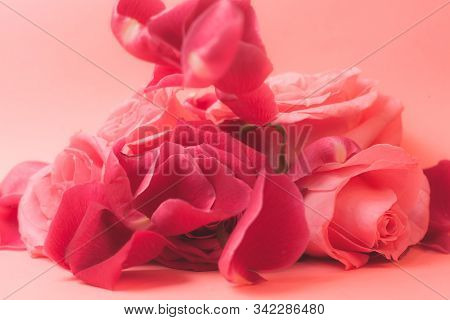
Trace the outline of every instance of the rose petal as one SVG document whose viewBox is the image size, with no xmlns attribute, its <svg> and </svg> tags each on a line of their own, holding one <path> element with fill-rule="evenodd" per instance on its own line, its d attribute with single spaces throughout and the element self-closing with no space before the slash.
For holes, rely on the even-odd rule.
<svg viewBox="0 0 450 320">
<path fill-rule="evenodd" d="M 65 260 L 66 253 L 66 249 L 73 238 L 91 203 L 96 202 L 103 204 L 107 203 L 104 186 L 96 183 L 83 185 L 76 186 L 66 191 L 63 196 L 59 209 L 51 224 L 44 246 L 44 251 L 47 256 L 65 268 L 70 268 Z"/>
<path fill-rule="evenodd" d="M 105 288 L 111 289 L 120 276 L 121 270 L 146 263 L 152 259 L 159 255 L 166 243 L 163 237 L 152 232 L 146 231 L 139 231 L 134 233 L 124 225 L 122 220 L 120 220 L 111 212 L 102 205 L 91 203 L 86 212 L 66 250 L 65 255 L 66 261 L 75 276 L 89 284 Z"/>
<path fill-rule="evenodd" d="M 240 43 L 234 59 L 226 74 L 225 73 L 215 85 L 218 89 L 224 92 L 239 95 L 245 94 L 256 90 L 263 84 L 267 77 L 272 72 L 273 67 L 265 52 L 260 48 L 254 45 L 243 42 Z M 269 88 L 268 91 L 272 91 Z"/>
<path fill-rule="evenodd" d="M 276 116 L 278 112 L 277 106 L 275 103 L 273 93 L 267 85 L 263 84 L 260 88 L 252 92 L 240 95 L 227 94 L 221 91 L 217 91 L 218 98 L 232 110 L 242 120 L 252 124 L 264 125 L 273 120 Z"/>
<path fill-rule="evenodd" d="M 146 24 L 151 17 L 162 11 L 165 7 L 161 1 L 157 0 L 148 0 L 144 1 L 136 0 L 119 0 L 114 10 L 111 22 L 112 31 L 119 42 L 127 51 L 138 58 L 148 61 L 164 64 L 176 65 L 176 57 L 171 48 L 167 47 L 164 43 L 156 42 L 152 38 L 148 32 Z"/>
<path fill-rule="evenodd" d="M 450 188 L 450 161 L 444 160 L 434 167 L 423 170 L 430 184 L 431 191 L 430 208 L 430 222 L 427 234 L 422 243 L 427 246 L 436 250 L 446 253 L 450 253 L 450 199 L 448 195 Z"/>
<path fill-rule="evenodd" d="M 198 209 L 186 202 L 179 199 L 169 199 L 160 205 L 151 217 L 151 221 L 154 225 L 154 230 L 159 233 L 166 236 L 173 236 L 182 235 L 193 231 L 203 226 L 219 221 L 224 221 L 238 214 L 237 212 L 229 211 L 214 211 Z"/>
<path fill-rule="evenodd" d="M 235 283 L 254 283 L 264 279 L 255 272 L 266 270 L 272 270 L 290 266 L 298 260 L 304 251 L 308 241 L 309 235 L 304 214 L 303 200 L 299 191 L 290 179 L 285 175 L 261 175 L 256 182 L 249 207 L 230 236 L 219 261 L 219 269 L 226 279 Z"/>
<path fill-rule="evenodd" d="M 233 2 L 226 0 L 220 0 L 210 7 L 198 17 L 192 25 L 184 40 L 181 59 L 183 71 L 185 78 L 184 85 L 191 87 L 206 87 L 213 84 L 224 75 L 234 60 L 239 47 L 239 43 L 243 33 L 244 17 L 240 9 Z"/>
</svg>

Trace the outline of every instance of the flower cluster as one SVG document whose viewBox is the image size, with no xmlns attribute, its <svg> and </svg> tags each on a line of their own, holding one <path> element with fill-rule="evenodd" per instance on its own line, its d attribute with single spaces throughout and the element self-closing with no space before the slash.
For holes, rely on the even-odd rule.
<svg viewBox="0 0 450 320">
<path fill-rule="evenodd" d="M 0 185 L 0 249 L 27 249 L 32 255 L 49 258 L 88 284 L 111 289 L 124 269 L 153 262 L 171 268 L 195 271 L 219 270 L 226 279 L 237 284 L 256 283 L 264 279 L 259 273 L 292 266 L 304 254 L 335 259 L 348 269 L 362 267 L 375 255 L 397 261 L 409 246 L 420 244 L 446 252 L 450 250 L 450 204 L 446 195 L 450 187 L 450 164 L 446 162 L 424 172 L 414 158 L 399 147 L 402 131 L 401 116 L 403 107 L 398 100 L 380 93 L 373 82 L 363 77 L 357 68 L 311 75 L 291 73 L 270 77 L 272 66 L 258 31 L 256 15 L 249 0 L 188 0 L 168 9 L 161 0 L 119 0 L 113 11 L 112 30 L 121 45 L 134 56 L 155 63 L 153 79 L 107 118 L 96 134 L 77 133 L 51 163 L 26 162 L 14 167 Z"/>
</svg>

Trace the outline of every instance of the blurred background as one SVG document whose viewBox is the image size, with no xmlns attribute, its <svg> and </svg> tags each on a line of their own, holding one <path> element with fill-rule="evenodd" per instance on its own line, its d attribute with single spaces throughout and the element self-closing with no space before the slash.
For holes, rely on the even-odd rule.
<svg viewBox="0 0 450 320">
<path fill-rule="evenodd" d="M 114 0 L 0 0 L 0 145 L 1 151 L 0 176 L 4 175 L 15 163 L 25 160 L 51 160 L 66 144 L 70 136 L 77 131 L 95 132 L 110 111 L 134 93 L 122 83 L 137 89 L 146 84 L 151 75 L 152 66 L 127 54 L 115 40 L 110 30 L 109 22 Z M 343 69 L 357 62 L 449 0 L 343 0 L 321 0 L 317 1 L 295 0 L 253 0 L 260 22 L 262 34 L 275 67 L 275 73 L 290 71 L 313 73 L 333 69 Z M 377 79 L 383 92 L 398 97 L 405 104 L 404 123 L 405 131 L 404 146 L 418 157 L 424 166 L 432 165 L 441 158 L 450 158 L 450 4 L 359 64 L 365 76 Z M 70 50 L 52 36 L 74 49 L 78 54 Z M 165 1 L 170 5 L 180 1 Z M 82 55 L 93 62 L 86 61 Z"/>
</svg>

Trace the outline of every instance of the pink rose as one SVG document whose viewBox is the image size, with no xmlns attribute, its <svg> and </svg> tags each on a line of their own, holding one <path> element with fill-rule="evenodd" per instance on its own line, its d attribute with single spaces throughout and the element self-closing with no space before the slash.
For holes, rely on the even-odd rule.
<svg viewBox="0 0 450 320">
<path fill-rule="evenodd" d="M 243 119 L 249 122 L 261 124 L 266 122 L 276 115 L 277 111 L 271 92 L 264 82 L 272 70 L 272 65 L 267 56 L 265 48 L 260 37 L 255 13 L 249 0 L 187 0 L 167 10 L 161 0 L 119 0 L 114 10 L 111 23 L 113 32 L 120 43 L 126 50 L 137 57 L 157 64 L 151 86 L 164 82 L 169 82 L 171 86 L 200 87 L 214 86 L 217 90 L 220 98 Z"/>
<path fill-rule="evenodd" d="M 317 167 L 311 176 L 301 179 L 297 184 L 304 194 L 306 215 L 311 235 L 307 253 L 314 256 L 329 256 L 343 263 L 347 269 L 359 267 L 367 263 L 371 252 L 375 252 L 395 261 L 409 246 L 417 244 L 425 235 L 429 220 L 429 186 L 418 162 L 400 148 L 389 145 L 376 145 L 355 154 L 355 148 L 343 138 L 325 138 L 318 141 L 309 148 L 316 148 L 316 159 L 322 159 L 323 165 L 316 160 Z M 317 157 L 319 151 L 324 149 L 324 157 Z M 316 147 L 321 144 L 329 148 Z M 309 155 L 308 147 L 305 152 Z M 334 148 L 328 147 L 334 144 Z"/>
<path fill-rule="evenodd" d="M 98 136 L 104 139 L 110 144 L 128 135 L 135 130 L 142 126 L 151 126 L 161 131 L 167 130 L 174 127 L 180 121 L 190 121 L 199 120 L 200 116 L 184 107 L 184 102 L 177 95 L 185 90 L 177 89 L 159 89 L 151 91 L 143 90 L 137 93 L 111 114 L 98 133 Z"/>
<path fill-rule="evenodd" d="M 436 250 L 446 253 L 450 253 L 450 200 L 449 196 L 450 186 L 450 161 L 444 160 L 437 165 L 431 168 L 424 170 L 430 184 L 431 193 L 430 200 L 430 222 L 429 229 L 426 236 L 423 241 L 423 244 Z"/>
<path fill-rule="evenodd" d="M 305 74 L 289 73 L 268 78 L 267 83 L 275 95 L 275 100 L 280 111 L 271 123 L 286 126 L 296 126 L 311 127 L 309 142 L 312 142 L 322 137 L 329 136 L 345 136 L 352 139 L 363 149 L 375 144 L 386 143 L 397 145 L 400 143 L 402 130 L 401 121 L 402 105 L 398 100 L 381 94 L 375 89 L 374 82 L 360 76 L 360 71 L 354 68 L 343 73 L 337 72 L 309 75 Z M 238 118 L 225 104 L 214 104 L 207 112 L 207 118 L 217 123 Z"/>
<path fill-rule="evenodd" d="M 310 139 L 312 141 L 325 136 L 344 136 L 352 139 L 363 149 L 375 144 L 386 143 L 397 145 L 400 143 L 402 130 L 401 121 L 401 115 L 403 107 L 399 101 L 393 98 L 380 94 L 375 87 L 373 81 L 361 77 L 358 69 L 354 68 L 344 72 L 333 72 L 313 75 L 287 74 L 268 79 L 268 83 L 275 95 L 275 99 L 281 111 L 274 123 L 285 124 L 311 125 L 312 129 Z"/>
<path fill-rule="evenodd" d="M 199 271 L 219 269 L 228 280 L 238 283 L 253 283 L 263 280 L 257 272 L 285 267 L 297 262 L 306 246 L 308 235 L 301 195 L 295 184 L 286 176 L 264 172 L 264 157 L 210 124 L 180 124 L 174 129 L 157 136 L 144 136 L 137 140 L 124 140 L 117 143 L 107 162 L 104 184 L 91 184 L 75 187 L 65 193 L 61 206 L 51 226 L 45 249 L 51 258 L 72 271 L 77 278 L 96 286 L 111 288 L 120 275 L 122 269 L 144 264 L 151 260 L 172 268 Z M 285 196 L 285 189 L 293 196 Z"/>
<path fill-rule="evenodd" d="M 18 212 L 19 228 L 22 240 L 25 244 L 28 250 L 34 255 L 43 255 L 42 249 L 50 224 L 58 209 L 63 195 L 66 190 L 76 185 L 102 180 L 102 171 L 106 149 L 102 140 L 82 133 L 72 136 L 69 146 L 60 153 L 52 164 L 45 167 L 32 176 L 20 202 Z"/>
<path fill-rule="evenodd" d="M 41 162 L 25 162 L 15 166 L 0 184 L 0 249 L 23 249 L 24 247 L 19 235 L 18 228 L 17 214 L 19 202 L 25 190 L 31 176 L 47 165 Z"/>
</svg>

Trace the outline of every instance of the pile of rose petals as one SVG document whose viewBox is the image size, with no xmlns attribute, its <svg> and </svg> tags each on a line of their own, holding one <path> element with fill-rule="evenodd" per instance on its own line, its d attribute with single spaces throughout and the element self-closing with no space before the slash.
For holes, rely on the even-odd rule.
<svg viewBox="0 0 450 320">
<path fill-rule="evenodd" d="M 290 73 L 269 77 L 272 66 L 258 31 L 256 15 L 249 0 L 187 0 L 169 9 L 159 0 L 119 0 L 113 11 L 112 30 L 121 45 L 134 56 L 155 64 L 152 80 L 109 116 L 95 135 L 76 133 L 52 163 L 26 162 L 14 167 L 0 185 L 0 249 L 27 249 L 31 255 L 47 257 L 88 284 L 111 289 L 124 269 L 155 262 L 170 268 L 197 271 L 219 270 L 228 281 L 240 284 L 256 283 L 264 279 L 259 273 L 292 266 L 303 254 L 336 259 L 348 269 L 364 266 L 374 255 L 397 261 L 410 246 L 420 244 L 444 252 L 450 251 L 450 162 L 446 161 L 423 172 L 415 158 L 399 147 L 402 133 L 401 115 L 403 107 L 398 100 L 380 93 L 372 81 L 361 76 L 357 68 L 313 75 Z"/>
</svg>

